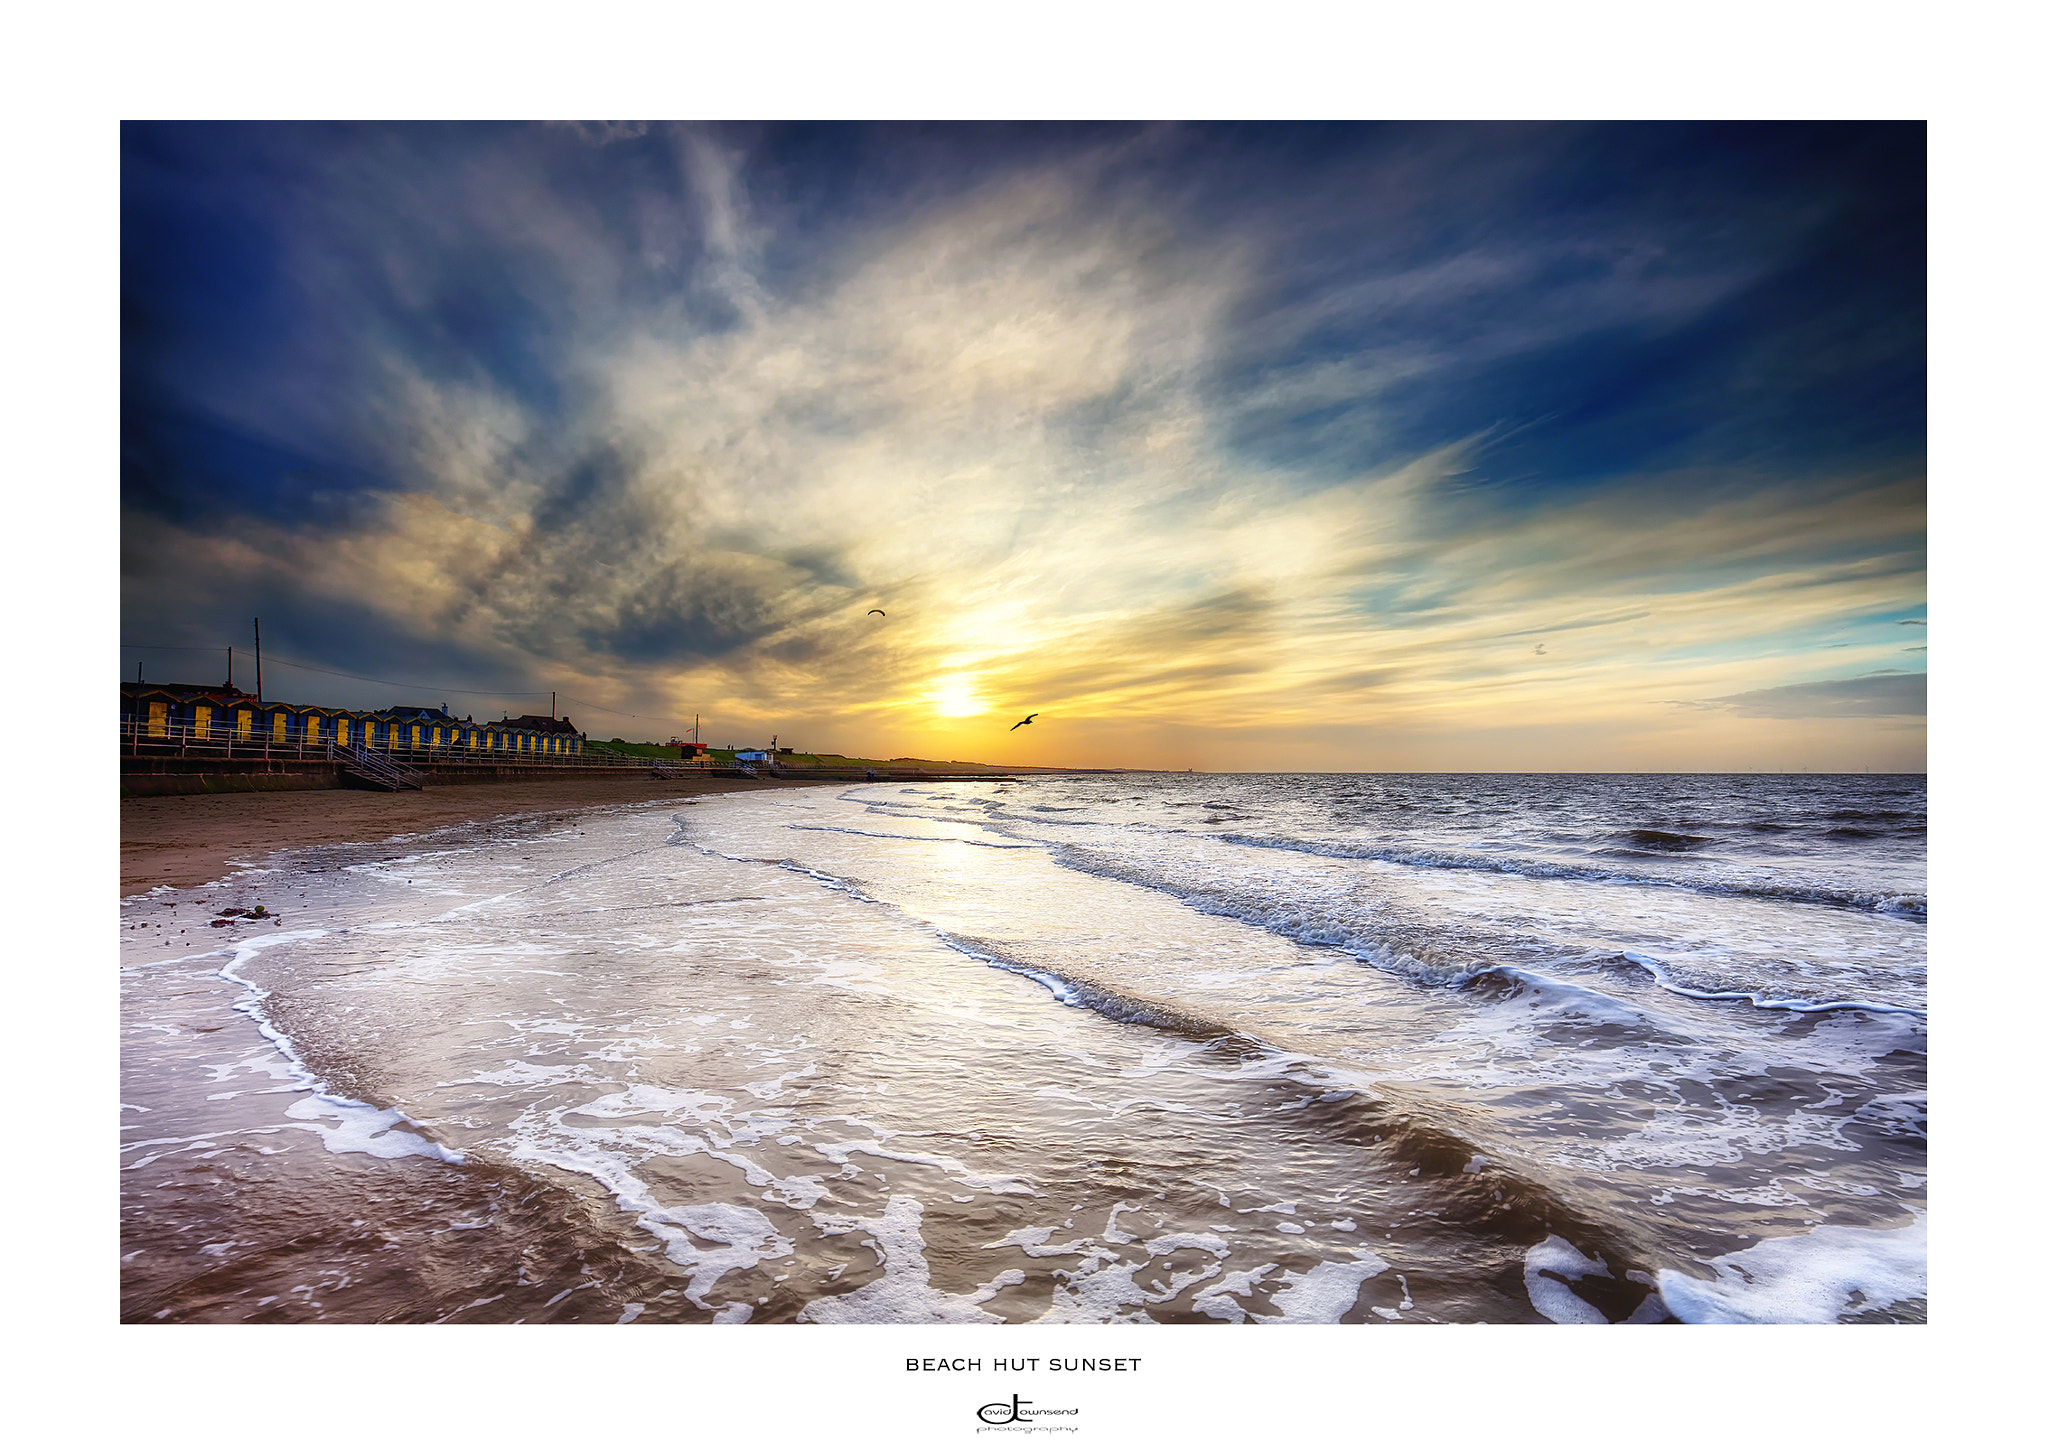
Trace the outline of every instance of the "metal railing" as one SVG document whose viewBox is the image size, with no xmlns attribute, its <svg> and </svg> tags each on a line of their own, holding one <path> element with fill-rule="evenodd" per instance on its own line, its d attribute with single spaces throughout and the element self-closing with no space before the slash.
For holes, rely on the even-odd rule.
<svg viewBox="0 0 2048 1445">
<path fill-rule="evenodd" d="M 709 760 L 651 759 L 582 743 L 580 751 L 555 753 L 504 746 L 484 747 L 482 737 L 496 729 L 478 729 L 478 746 L 468 744 L 469 728 L 461 729 L 458 739 L 414 747 L 409 743 L 364 745 L 356 735 L 343 745 L 325 728 L 319 740 L 308 742 L 298 733 L 279 740 L 274 732 L 253 728 L 242 734 L 231 720 L 216 721 L 203 730 L 184 722 L 126 718 L 121 723 L 121 751 L 124 756 L 162 758 L 211 758 L 290 762 L 345 762 L 359 751 L 374 759 L 411 769 L 448 765 L 485 765 L 572 769 L 582 767 L 645 767 L 697 771 L 711 767 Z"/>
<path fill-rule="evenodd" d="M 363 780 L 392 791 L 424 789 L 427 776 L 417 770 L 401 765 L 361 744 L 339 748 L 330 742 L 329 752 L 346 770 Z"/>
</svg>

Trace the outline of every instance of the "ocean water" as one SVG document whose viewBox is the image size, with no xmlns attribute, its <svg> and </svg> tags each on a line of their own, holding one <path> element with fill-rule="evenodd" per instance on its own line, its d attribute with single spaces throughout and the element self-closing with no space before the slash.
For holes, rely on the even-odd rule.
<svg viewBox="0 0 2048 1445">
<path fill-rule="evenodd" d="M 523 818 L 280 857 L 205 889 L 157 892 L 123 904 L 124 1319 L 915 1323 L 1917 1322 L 1925 1318 L 1925 785 L 1919 776 L 1110 775 L 789 789 Z M 220 909 L 262 902 L 277 920 L 210 926 Z"/>
</svg>

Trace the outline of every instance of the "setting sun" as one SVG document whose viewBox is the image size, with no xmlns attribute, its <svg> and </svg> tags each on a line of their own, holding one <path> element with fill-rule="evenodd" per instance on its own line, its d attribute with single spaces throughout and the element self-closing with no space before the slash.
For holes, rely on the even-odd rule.
<svg viewBox="0 0 2048 1445">
<path fill-rule="evenodd" d="M 977 714 L 987 710 L 987 701 L 978 693 L 973 677 L 955 674 L 940 679 L 928 695 L 931 704 L 940 715 L 950 717 L 963 717 Z"/>
</svg>

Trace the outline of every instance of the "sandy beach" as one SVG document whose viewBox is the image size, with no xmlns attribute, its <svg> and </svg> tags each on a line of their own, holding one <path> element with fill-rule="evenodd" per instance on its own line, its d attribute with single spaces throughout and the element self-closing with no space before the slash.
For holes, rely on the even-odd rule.
<svg viewBox="0 0 2048 1445">
<path fill-rule="evenodd" d="M 647 778 L 548 779 L 505 784 L 453 785 L 396 793 L 332 789 L 123 798 L 120 816 L 120 895 L 124 898 L 157 886 L 192 887 L 220 878 L 235 862 L 258 863 L 278 848 L 361 841 L 550 808 L 576 808 L 714 793 L 819 785 L 810 781 L 726 778 Z"/>
</svg>

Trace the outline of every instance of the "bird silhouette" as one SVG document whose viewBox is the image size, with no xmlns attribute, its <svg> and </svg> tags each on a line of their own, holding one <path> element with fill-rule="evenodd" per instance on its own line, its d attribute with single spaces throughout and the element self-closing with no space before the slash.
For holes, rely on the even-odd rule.
<svg viewBox="0 0 2048 1445">
<path fill-rule="evenodd" d="M 879 609 L 870 609 L 867 615 L 880 615 L 886 617 L 887 613 Z"/>
<path fill-rule="evenodd" d="M 1022 726 L 1031 723 L 1038 713 L 1034 712 L 1013 725 L 1010 731 L 1013 731 Z"/>
</svg>

